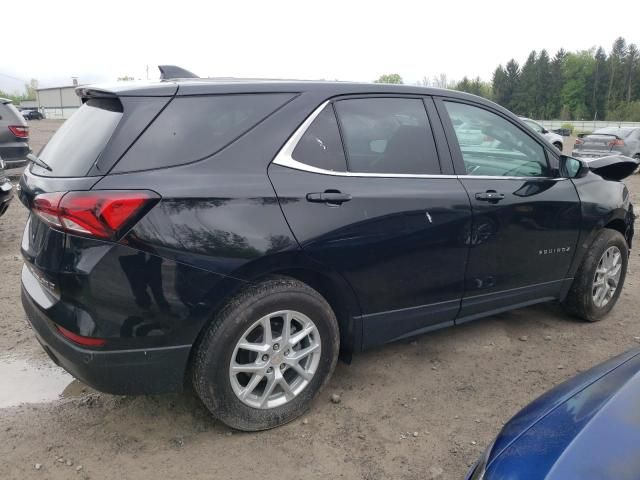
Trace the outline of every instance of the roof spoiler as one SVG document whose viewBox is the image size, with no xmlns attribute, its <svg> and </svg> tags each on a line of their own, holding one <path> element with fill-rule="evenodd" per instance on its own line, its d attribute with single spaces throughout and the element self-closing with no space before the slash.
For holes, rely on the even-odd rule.
<svg viewBox="0 0 640 480">
<path fill-rule="evenodd" d="M 75 91 L 77 96 L 81 98 L 82 103 L 84 103 L 88 100 L 94 98 L 117 98 L 117 95 L 115 93 L 103 90 L 87 87 L 79 87 L 75 89 Z"/>
<path fill-rule="evenodd" d="M 173 65 L 158 65 L 158 69 L 160 70 L 160 80 L 164 81 L 169 80 L 187 78 L 201 78 L 189 71 L 180 67 Z"/>
<path fill-rule="evenodd" d="M 581 133 L 577 135 L 579 139 L 580 138 L 583 138 L 587 136 L 593 135 L 606 136 L 614 137 L 617 139 L 622 139 L 618 135 L 605 133 L 597 133 L 591 132 L 593 133 Z"/>
</svg>

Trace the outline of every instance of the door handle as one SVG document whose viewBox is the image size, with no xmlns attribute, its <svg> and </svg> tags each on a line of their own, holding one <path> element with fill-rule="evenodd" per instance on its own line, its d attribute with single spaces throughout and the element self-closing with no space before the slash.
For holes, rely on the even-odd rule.
<svg viewBox="0 0 640 480">
<path fill-rule="evenodd" d="M 488 191 L 475 194 L 475 198 L 480 201 L 497 202 L 504 199 L 505 195 L 497 192 L 493 190 Z"/>
<path fill-rule="evenodd" d="M 336 205 L 340 205 L 343 203 L 351 200 L 352 196 L 349 194 L 342 193 L 338 191 L 327 191 L 320 193 L 308 193 L 306 196 L 307 201 L 315 203 L 323 203 Z"/>
</svg>

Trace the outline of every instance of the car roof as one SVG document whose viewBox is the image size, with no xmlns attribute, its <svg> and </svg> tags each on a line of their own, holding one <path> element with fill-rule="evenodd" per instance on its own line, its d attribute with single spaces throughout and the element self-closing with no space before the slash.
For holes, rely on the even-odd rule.
<svg viewBox="0 0 640 480">
<path fill-rule="evenodd" d="M 162 96 L 185 95 L 198 95 L 228 93 L 273 93 L 312 92 L 325 93 L 329 96 L 338 95 L 361 94 L 401 94 L 443 96 L 464 98 L 489 104 L 493 103 L 481 97 L 458 91 L 445 89 L 407 85 L 347 82 L 335 81 L 259 79 L 215 78 L 179 79 L 153 82 L 145 81 L 122 82 L 84 86 L 75 90 L 81 96 L 89 96 L 93 93 L 103 92 L 119 96 Z"/>
</svg>

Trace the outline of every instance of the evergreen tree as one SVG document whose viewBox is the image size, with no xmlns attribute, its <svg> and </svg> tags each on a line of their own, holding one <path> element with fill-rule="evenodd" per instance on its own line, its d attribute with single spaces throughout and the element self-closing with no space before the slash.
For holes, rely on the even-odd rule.
<svg viewBox="0 0 640 480">
<path fill-rule="evenodd" d="M 595 54 L 595 62 L 591 82 L 591 99 L 589 103 L 592 118 L 596 119 L 605 117 L 606 107 L 607 83 L 608 78 L 607 65 L 607 57 L 603 48 L 599 47 Z"/>
<path fill-rule="evenodd" d="M 520 72 L 519 64 L 512 58 L 506 65 L 505 72 L 506 72 L 505 95 L 508 100 L 503 106 L 510 110 L 516 110 L 516 96 L 519 88 Z"/>
<path fill-rule="evenodd" d="M 553 58 L 551 65 L 551 77 L 549 91 L 549 98 L 546 111 L 548 118 L 557 118 L 559 117 L 562 106 L 560 99 L 560 95 L 564 81 L 563 72 L 564 64 L 567 54 L 564 49 L 560 49 Z"/>
<path fill-rule="evenodd" d="M 536 65 L 537 61 L 537 54 L 533 50 L 529 55 L 520 73 L 518 85 L 516 92 L 514 101 L 516 110 L 519 114 L 531 117 L 536 117 L 535 113 L 538 91 L 538 87 L 537 82 L 538 78 Z"/>
<path fill-rule="evenodd" d="M 510 100 L 510 92 L 508 92 L 507 78 L 507 74 L 502 65 L 499 65 L 494 72 L 492 79 L 492 88 L 493 98 L 495 102 L 501 105 L 505 106 L 509 104 Z"/>
<path fill-rule="evenodd" d="M 533 113 L 536 118 L 547 118 L 548 113 L 547 109 L 550 98 L 550 90 L 552 79 L 550 59 L 547 51 L 543 49 L 538 57 L 536 65 L 537 75 L 535 103 Z"/>
<path fill-rule="evenodd" d="M 611 53 L 608 60 L 609 66 L 609 84 L 607 94 L 607 101 L 606 106 L 607 110 L 613 110 L 622 96 L 624 82 L 620 80 L 623 76 L 621 71 L 623 59 L 626 53 L 626 41 L 621 36 L 614 41 Z"/>
<path fill-rule="evenodd" d="M 630 44 L 627 50 L 627 54 L 625 60 L 626 82 L 626 102 L 627 104 L 631 102 L 632 88 L 635 80 L 636 67 L 638 63 L 638 59 L 639 53 L 637 48 L 635 44 Z"/>
</svg>

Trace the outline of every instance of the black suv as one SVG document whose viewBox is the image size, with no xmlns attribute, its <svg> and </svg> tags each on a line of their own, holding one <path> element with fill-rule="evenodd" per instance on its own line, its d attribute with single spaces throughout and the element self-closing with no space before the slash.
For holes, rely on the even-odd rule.
<svg viewBox="0 0 640 480">
<path fill-rule="evenodd" d="M 44 119 L 44 115 L 40 112 L 36 110 L 28 109 L 27 110 L 23 110 L 21 113 L 25 119 L 30 120 L 40 120 Z"/>
<path fill-rule="evenodd" d="M 60 129 L 21 178 L 20 199 L 31 211 L 22 242 L 22 287 L 24 307 L 40 342 L 55 362 L 86 383 L 102 391 L 124 394 L 176 391 L 189 381 L 215 417 L 240 430 L 260 430 L 286 423 L 302 413 L 330 377 L 338 357 L 406 337 L 538 302 L 560 300 L 571 313 L 589 321 L 599 320 L 614 306 L 622 290 L 633 233 L 633 212 L 619 167 L 594 173 L 581 161 L 565 157 L 508 111 L 484 99 L 458 92 L 407 86 L 308 82 L 179 80 L 78 89 L 84 104 Z"/>
</svg>

